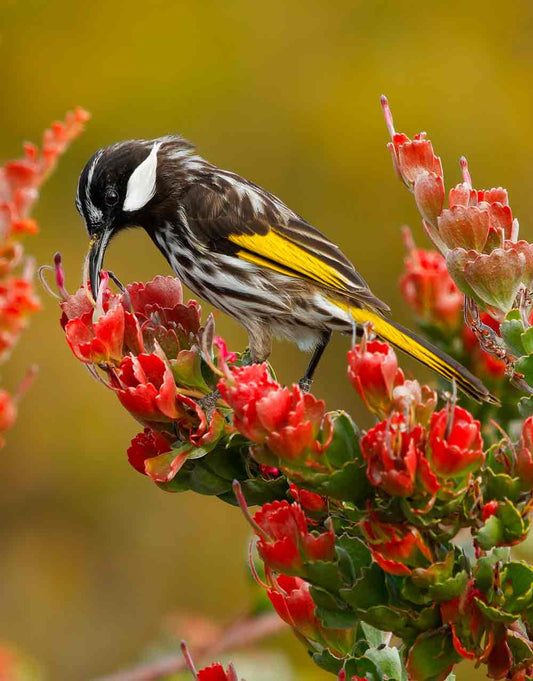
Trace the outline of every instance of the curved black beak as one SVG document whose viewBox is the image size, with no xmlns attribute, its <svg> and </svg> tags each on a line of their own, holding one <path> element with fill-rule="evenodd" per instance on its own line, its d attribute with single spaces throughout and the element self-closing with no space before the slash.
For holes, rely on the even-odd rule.
<svg viewBox="0 0 533 681">
<path fill-rule="evenodd" d="M 88 276 L 92 294 L 96 301 L 100 283 L 100 272 L 101 274 L 106 249 L 113 234 L 112 228 L 104 228 L 101 232 L 94 235 L 91 239 L 89 249 L 86 260 L 86 270 L 88 270 Z"/>
</svg>

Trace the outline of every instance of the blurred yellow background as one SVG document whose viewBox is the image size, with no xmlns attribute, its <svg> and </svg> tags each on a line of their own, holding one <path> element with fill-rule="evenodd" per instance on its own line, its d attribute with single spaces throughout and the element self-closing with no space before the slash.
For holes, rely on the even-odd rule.
<svg viewBox="0 0 533 681">
<path fill-rule="evenodd" d="M 17 157 L 23 139 L 39 140 L 43 128 L 78 103 L 93 113 L 85 134 L 73 145 L 44 189 L 35 214 L 42 232 L 26 242 L 39 264 L 50 263 L 56 249 L 63 253 L 70 288 L 77 286 L 88 241 L 74 205 L 77 177 L 87 158 L 99 147 L 120 139 L 180 132 L 197 144 L 200 154 L 265 186 L 341 245 L 381 298 L 390 302 L 398 319 L 410 321 L 396 287 L 403 256 L 399 227 L 407 221 L 414 225 L 419 243 L 425 245 L 412 199 L 392 171 L 378 98 L 383 91 L 389 96 L 397 127 L 409 134 L 427 129 L 443 160 L 448 186 L 459 180 L 458 156 L 467 155 L 475 186 L 506 185 L 525 237 L 533 238 L 528 218 L 532 210 L 533 4 L 526 0 L 507 3 L 338 0 L 334 2 L 278 0 L 262 3 L 243 0 L 83 2 L 60 0 L 2 0 L 0 40 L 1 97 L 0 157 Z M 40 366 L 40 375 L 21 406 L 20 417 L 3 451 L 0 502 L 0 640 L 9 640 L 37 659 L 52 680 L 88 679 L 137 662 L 149 644 L 163 639 L 169 613 L 185 609 L 227 620 L 240 612 L 249 599 L 245 560 L 247 529 L 238 512 L 215 499 L 165 494 L 129 467 L 124 452 L 139 426 L 70 354 L 59 327 L 56 302 L 42 292 L 43 312 L 37 315 L 9 363 L 2 368 L 2 384 L 14 388 L 32 362 Z M 109 250 L 107 264 L 124 282 L 169 272 L 166 263 L 142 233 L 122 234 Z M 314 392 L 333 408 L 343 406 L 359 416 L 358 399 L 345 378 L 346 338 L 335 338 L 321 366 Z M 307 360 L 292 346 L 278 344 L 272 360 L 284 382 L 299 377 Z M 230 319 L 217 315 L 218 332 L 235 348 L 243 348 L 247 338 Z M 298 665 L 298 679 L 325 679 L 299 649 L 291 654 Z"/>
</svg>

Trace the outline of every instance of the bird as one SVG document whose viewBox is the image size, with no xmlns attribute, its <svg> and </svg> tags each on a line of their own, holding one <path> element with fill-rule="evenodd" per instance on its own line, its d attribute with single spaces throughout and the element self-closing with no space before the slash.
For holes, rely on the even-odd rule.
<svg viewBox="0 0 533 681">
<path fill-rule="evenodd" d="M 429 367 L 477 401 L 497 402 L 482 382 L 457 361 L 420 336 L 391 319 L 389 306 L 374 295 L 366 281 L 338 246 L 273 194 L 235 173 L 218 167 L 199 156 L 194 145 L 180 135 L 168 135 L 153 140 L 135 139 L 122 141 L 100 149 L 88 160 L 79 177 L 75 204 L 84 221 L 91 240 L 87 256 L 88 277 L 93 296 L 97 296 L 105 252 L 112 238 L 120 231 L 134 227 L 142 227 L 178 277 L 193 293 L 234 318 L 248 332 L 251 361 L 259 363 L 269 359 L 273 338 L 288 339 L 312 355 L 299 386 L 309 391 L 319 362 L 334 332 L 349 334 L 370 324 L 376 335 Z"/>
</svg>

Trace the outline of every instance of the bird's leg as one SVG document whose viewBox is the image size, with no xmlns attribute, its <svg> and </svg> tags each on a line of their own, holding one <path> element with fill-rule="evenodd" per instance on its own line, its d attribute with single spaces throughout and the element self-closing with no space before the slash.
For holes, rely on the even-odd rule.
<svg viewBox="0 0 533 681">
<path fill-rule="evenodd" d="M 269 329 L 265 325 L 261 324 L 249 328 L 249 354 L 242 363 L 242 366 L 265 362 L 270 353 L 272 345 L 272 335 Z M 208 422 L 211 420 L 212 413 L 220 396 L 218 389 L 216 389 L 198 401 L 198 405 L 205 411 Z"/>
<path fill-rule="evenodd" d="M 299 381 L 299 386 L 303 392 L 309 392 L 313 382 L 313 377 L 317 367 L 324 352 L 331 338 L 332 333 L 330 329 L 326 331 L 322 332 L 320 339 L 315 348 L 308 366 L 304 375 Z"/>
</svg>

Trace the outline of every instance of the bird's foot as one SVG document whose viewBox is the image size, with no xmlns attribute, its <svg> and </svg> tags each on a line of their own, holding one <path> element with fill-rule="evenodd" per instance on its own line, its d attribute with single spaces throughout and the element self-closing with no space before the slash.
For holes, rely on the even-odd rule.
<svg viewBox="0 0 533 681">
<path fill-rule="evenodd" d="M 298 381 L 298 384 L 303 393 L 309 393 L 311 389 L 313 383 L 313 379 L 305 376 Z"/>
<path fill-rule="evenodd" d="M 197 405 L 205 412 L 208 423 L 211 421 L 212 415 L 218 400 L 221 396 L 219 391 L 220 390 L 216 389 L 197 401 Z"/>
</svg>

